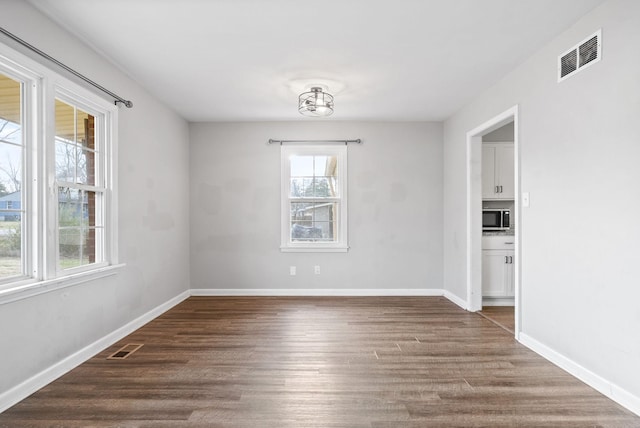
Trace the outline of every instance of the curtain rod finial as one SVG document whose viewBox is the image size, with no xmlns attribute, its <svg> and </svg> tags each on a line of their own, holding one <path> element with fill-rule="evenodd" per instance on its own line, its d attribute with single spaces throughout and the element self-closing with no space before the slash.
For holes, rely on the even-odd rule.
<svg viewBox="0 0 640 428">
<path fill-rule="evenodd" d="M 114 103 L 115 104 L 121 103 L 125 105 L 127 108 L 131 108 L 133 107 L 133 103 L 131 101 L 127 100 L 115 100 Z"/>
</svg>

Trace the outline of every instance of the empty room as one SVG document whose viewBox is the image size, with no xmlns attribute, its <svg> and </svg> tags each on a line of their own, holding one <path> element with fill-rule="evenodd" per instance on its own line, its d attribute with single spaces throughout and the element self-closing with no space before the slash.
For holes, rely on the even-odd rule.
<svg viewBox="0 0 640 428">
<path fill-rule="evenodd" d="M 392 428 L 443 427 L 640 427 L 640 138 L 634 124 L 640 115 L 640 2 L 635 0 L 328 0 L 320 3 L 291 0 L 0 0 L 0 427 L 253 427 Z"/>
</svg>

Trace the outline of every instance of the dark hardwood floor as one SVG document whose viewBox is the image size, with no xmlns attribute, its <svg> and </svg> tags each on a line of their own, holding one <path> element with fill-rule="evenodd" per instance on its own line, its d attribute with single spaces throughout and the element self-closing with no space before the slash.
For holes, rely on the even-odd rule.
<svg viewBox="0 0 640 428">
<path fill-rule="evenodd" d="M 441 297 L 381 298 L 221 298 L 193 297 L 186 301 L 0 415 L 0 427 L 74 427 L 247 427 L 400 428 L 445 427 L 640 427 L 639 418 L 516 342 L 512 335 L 481 316 L 465 311 Z M 124 360 L 106 358 L 127 343 L 145 344 Z"/>
</svg>

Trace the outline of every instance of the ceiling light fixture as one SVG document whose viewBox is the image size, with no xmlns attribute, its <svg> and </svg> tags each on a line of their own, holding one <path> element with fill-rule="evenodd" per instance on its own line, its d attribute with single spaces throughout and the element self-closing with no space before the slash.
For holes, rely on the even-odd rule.
<svg viewBox="0 0 640 428">
<path fill-rule="evenodd" d="M 334 105 L 334 98 L 331 94 L 324 92 L 322 87 L 310 87 L 310 91 L 300 94 L 299 98 L 298 109 L 300 113 L 306 116 L 316 117 L 327 116 L 331 115 L 333 113 Z"/>
</svg>

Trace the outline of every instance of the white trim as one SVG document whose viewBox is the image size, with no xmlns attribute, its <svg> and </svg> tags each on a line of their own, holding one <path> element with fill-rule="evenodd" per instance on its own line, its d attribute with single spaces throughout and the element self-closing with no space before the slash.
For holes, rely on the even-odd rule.
<svg viewBox="0 0 640 428">
<path fill-rule="evenodd" d="M 520 254 L 521 225 L 520 220 L 520 188 L 519 119 L 518 104 L 473 129 L 466 134 L 467 163 L 467 233 L 466 237 L 467 253 L 466 267 L 467 271 L 467 299 L 469 311 L 476 311 L 482 309 L 481 266 L 482 233 L 481 226 L 481 184 L 478 180 L 481 176 L 481 137 L 513 120 L 514 124 L 514 214 L 513 219 L 515 226 L 514 266 L 515 270 L 514 298 L 515 312 L 515 337 L 518 338 L 521 330 L 521 322 L 520 309 L 521 305 Z"/>
<path fill-rule="evenodd" d="M 290 146 L 285 145 L 281 147 L 281 239 L 280 252 L 348 252 L 348 177 L 347 173 L 348 151 L 347 145 L 328 145 Z M 291 170 L 290 158 L 295 155 L 332 155 L 337 157 L 338 178 L 337 193 L 338 197 L 330 198 L 318 198 L 339 203 L 336 225 L 338 231 L 334 242 L 291 242 L 291 223 L 290 204 L 294 199 L 304 203 L 305 198 L 290 198 Z M 313 201 L 313 197 L 308 200 Z"/>
<path fill-rule="evenodd" d="M 483 307 L 488 306 L 515 306 L 515 301 L 514 297 L 483 297 Z"/>
<path fill-rule="evenodd" d="M 32 281 L 26 281 L 21 285 L 5 289 L 0 291 L 0 305 L 9 303 L 68 287 L 77 285 L 109 276 L 116 275 L 126 264 L 120 264 L 118 265 L 106 266 L 76 273 L 69 275 L 36 282 Z"/>
<path fill-rule="evenodd" d="M 52 187 L 48 194 L 47 204 L 50 208 L 46 215 L 53 223 L 48 226 L 57 231 L 49 237 L 47 251 L 55 260 L 48 260 L 47 279 L 65 275 L 79 269 L 93 270 L 99 267 L 100 263 L 86 265 L 76 268 L 64 269 L 59 266 L 60 258 L 59 249 L 59 211 L 58 190 L 59 186 L 92 191 L 100 195 L 100 205 L 96 200 L 96 206 L 100 208 L 100 215 L 96 214 L 96 218 L 102 218 L 102 230 L 100 240 L 96 232 L 96 251 L 102 259 L 102 263 L 111 264 L 117 263 L 111 251 L 117 247 L 117 231 L 110 229 L 113 225 L 113 219 L 117 217 L 117 212 L 110 204 L 117 191 L 108 186 L 114 182 L 109 174 L 117 173 L 113 166 L 117 165 L 117 160 L 109 157 L 113 153 L 112 145 L 117 143 L 116 139 L 112 141 L 108 138 L 117 136 L 116 130 L 118 107 L 82 89 L 69 84 L 64 79 L 59 82 L 52 78 L 52 103 L 54 107 L 56 101 L 63 102 L 75 110 L 80 109 L 91 115 L 95 118 L 95 146 L 94 151 L 97 159 L 95 163 L 95 180 L 93 184 L 80 184 L 61 181 L 56 178 L 55 169 L 55 164 L 49 160 L 44 164 Z M 50 133 L 46 136 L 45 147 L 49 156 L 56 160 L 56 117 L 54 108 L 49 121 L 55 125 L 46 130 Z"/>
<path fill-rule="evenodd" d="M 444 290 L 444 292 L 443 296 L 449 300 L 463 309 L 467 310 L 468 306 L 468 302 L 447 290 Z"/>
<path fill-rule="evenodd" d="M 191 296 L 303 296 L 314 297 L 323 296 L 330 297 L 334 296 L 338 297 L 359 296 L 427 296 L 431 297 L 438 296 L 442 296 L 447 297 L 444 289 L 191 289 Z"/>
<path fill-rule="evenodd" d="M 317 253 L 344 252 L 348 252 L 349 248 L 348 246 L 344 247 L 337 247 L 333 246 L 324 248 L 320 247 L 280 247 L 280 252 L 308 252 Z"/>
<path fill-rule="evenodd" d="M 538 341 L 524 333 L 521 333 L 519 339 L 522 344 L 565 371 L 614 401 L 636 414 L 640 416 L 640 397 L 634 395 L 628 391 L 609 381 Z"/>
<path fill-rule="evenodd" d="M 191 296 L 188 290 L 160 305 L 103 337 L 30 378 L 0 395 L 0 413 L 7 409 L 58 378 L 141 327 Z"/>
</svg>

